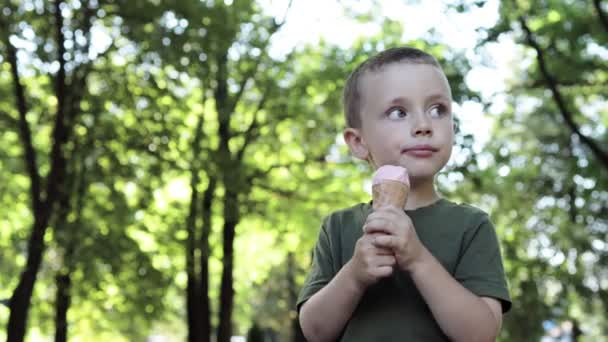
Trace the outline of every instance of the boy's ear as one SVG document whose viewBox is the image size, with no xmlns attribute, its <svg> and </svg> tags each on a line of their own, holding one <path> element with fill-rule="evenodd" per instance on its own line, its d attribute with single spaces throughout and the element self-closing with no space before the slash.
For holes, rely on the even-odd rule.
<svg viewBox="0 0 608 342">
<path fill-rule="evenodd" d="M 357 158 L 363 160 L 367 160 L 369 156 L 369 151 L 364 141 L 363 140 L 359 129 L 351 128 L 346 128 L 343 133 L 343 137 L 349 148 L 352 154 Z"/>
</svg>

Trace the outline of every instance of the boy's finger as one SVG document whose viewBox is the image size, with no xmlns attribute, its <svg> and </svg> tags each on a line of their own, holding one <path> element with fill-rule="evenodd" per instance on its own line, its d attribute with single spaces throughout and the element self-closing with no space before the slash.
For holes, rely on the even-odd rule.
<svg viewBox="0 0 608 342">
<path fill-rule="evenodd" d="M 403 212 L 403 209 L 401 209 L 393 205 L 385 205 L 379 208 L 378 207 L 378 211 L 383 212 L 385 212 L 393 214 L 397 214 Z"/>
<path fill-rule="evenodd" d="M 389 235 L 380 235 L 375 237 L 372 243 L 377 247 L 380 248 L 384 248 L 393 249 L 398 247 L 398 242 L 396 237 Z"/>
<path fill-rule="evenodd" d="M 386 235 L 383 233 L 374 233 L 370 234 L 366 234 L 361 238 L 362 242 L 363 243 L 372 247 L 372 249 L 370 249 L 371 253 L 376 256 L 394 256 L 394 255 L 393 251 L 387 248 L 385 248 L 379 247 L 374 244 L 374 240 L 375 236 L 380 235 Z"/>
<path fill-rule="evenodd" d="M 386 208 L 390 208 L 390 210 L 386 210 L 381 212 L 373 213 L 368 216 L 365 222 L 365 224 L 372 221 L 381 219 L 382 220 L 392 221 L 396 221 L 400 220 L 400 212 L 394 207 L 383 207 Z"/>
<path fill-rule="evenodd" d="M 393 251 L 389 248 L 380 247 L 373 244 L 372 244 L 376 251 L 375 255 L 380 256 L 389 256 L 393 257 L 394 255 Z"/>
<path fill-rule="evenodd" d="M 381 232 L 382 233 L 393 234 L 393 222 L 383 218 L 373 218 L 364 224 L 363 231 L 368 234 Z"/>
<path fill-rule="evenodd" d="M 378 217 L 382 217 L 393 220 L 394 219 L 400 219 L 405 216 L 409 219 L 409 217 L 406 212 L 402 209 L 398 208 L 394 206 L 388 205 L 389 206 L 384 206 L 380 208 L 375 212 L 371 213 L 373 214 L 368 215 L 368 220 L 369 218 Z"/>
<path fill-rule="evenodd" d="M 377 264 L 379 267 L 386 266 L 394 266 L 396 262 L 395 259 L 395 258 L 392 254 L 390 255 L 386 255 L 378 256 L 377 263 Z"/>
<path fill-rule="evenodd" d="M 393 266 L 382 266 L 377 268 L 376 268 L 374 274 L 378 277 L 385 277 L 390 276 L 393 272 L 394 269 Z"/>
</svg>

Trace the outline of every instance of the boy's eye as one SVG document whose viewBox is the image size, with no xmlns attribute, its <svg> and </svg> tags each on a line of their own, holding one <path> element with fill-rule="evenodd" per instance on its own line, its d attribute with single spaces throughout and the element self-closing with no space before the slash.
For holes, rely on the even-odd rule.
<svg viewBox="0 0 608 342">
<path fill-rule="evenodd" d="M 446 114 L 447 111 L 445 106 L 441 105 L 437 105 L 433 107 L 432 107 L 429 112 L 431 117 L 436 118 L 438 118 Z"/>
<path fill-rule="evenodd" d="M 387 113 L 388 118 L 392 120 L 396 120 L 401 119 L 407 116 L 407 114 L 403 109 L 399 108 L 391 108 Z"/>
</svg>

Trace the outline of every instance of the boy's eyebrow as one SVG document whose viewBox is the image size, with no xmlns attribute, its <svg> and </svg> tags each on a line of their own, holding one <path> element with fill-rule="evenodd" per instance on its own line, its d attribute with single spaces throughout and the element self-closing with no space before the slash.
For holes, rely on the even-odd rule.
<svg viewBox="0 0 608 342">
<path fill-rule="evenodd" d="M 409 100 L 404 97 L 397 97 L 393 99 L 389 102 L 392 104 L 409 103 Z"/>
<path fill-rule="evenodd" d="M 429 102 L 437 100 L 449 100 L 449 97 L 444 94 L 433 94 L 427 97 L 427 101 Z"/>
<path fill-rule="evenodd" d="M 449 97 L 444 94 L 436 93 L 438 94 L 433 94 L 429 96 L 425 99 L 426 102 L 430 102 L 438 100 L 445 100 L 450 101 Z M 409 103 L 409 99 L 408 99 L 404 97 L 396 97 L 389 102 L 392 104 L 400 104 L 405 103 L 405 104 Z"/>
</svg>

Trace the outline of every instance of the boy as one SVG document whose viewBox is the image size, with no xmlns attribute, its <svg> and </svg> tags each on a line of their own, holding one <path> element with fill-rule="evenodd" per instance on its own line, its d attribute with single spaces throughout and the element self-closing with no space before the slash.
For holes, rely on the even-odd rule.
<svg viewBox="0 0 608 342">
<path fill-rule="evenodd" d="M 373 211 L 371 203 L 363 203 L 331 214 L 324 221 L 314 252 L 312 269 L 298 300 L 299 317 L 303 332 L 309 341 L 493 341 L 499 332 L 503 314 L 511 307 L 498 241 L 492 224 L 484 212 L 471 206 L 456 204 L 439 197 L 434 185 L 435 176 L 446 164 L 450 158 L 454 137 L 451 91 L 446 78 L 436 59 L 417 49 L 402 47 L 387 50 L 367 60 L 352 73 L 345 86 L 344 102 L 347 127 L 342 134 L 353 155 L 370 163 L 374 169 L 384 165 L 395 165 L 407 168 L 411 188 L 404 208 L 385 206 Z"/>
</svg>

